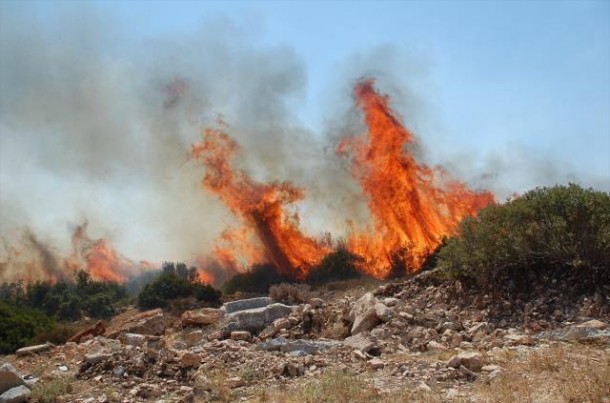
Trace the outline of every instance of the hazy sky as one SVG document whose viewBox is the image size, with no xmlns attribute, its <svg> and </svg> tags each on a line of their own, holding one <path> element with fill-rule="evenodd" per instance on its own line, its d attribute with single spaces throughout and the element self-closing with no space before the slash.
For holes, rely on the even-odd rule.
<svg viewBox="0 0 610 403">
<path fill-rule="evenodd" d="M 194 190 L 198 171 L 181 172 L 184 155 L 200 128 L 221 113 L 258 157 L 248 157 L 246 163 L 263 177 L 298 179 L 299 167 L 288 143 L 318 142 L 304 153 L 325 149 L 325 138 L 334 138 L 351 103 L 350 87 L 361 76 L 376 76 L 381 89 L 392 96 L 397 110 L 419 138 L 429 163 L 442 163 L 471 185 L 490 187 L 501 197 L 538 186 L 570 181 L 610 191 L 610 1 L 481 1 L 335 2 L 289 1 L 159 2 L 148 1 L 56 2 L 2 2 L 0 8 L 0 224 L 27 225 L 52 239 L 51 228 L 65 228 L 87 218 L 93 229 L 123 245 L 128 254 L 149 253 L 135 258 L 179 258 L 215 238 L 217 231 L 207 232 L 194 223 L 201 219 L 214 228 L 227 222 Z M 163 108 L 163 90 L 175 78 L 185 79 L 190 91 L 179 109 Z M 259 139 L 278 146 L 285 158 L 270 159 Z M 256 137 L 269 130 L 277 131 L 270 138 Z M 181 239 L 179 251 L 170 243 L 176 237 Z M 179 230 L 188 235 L 187 241 L 176 235 Z"/>
</svg>

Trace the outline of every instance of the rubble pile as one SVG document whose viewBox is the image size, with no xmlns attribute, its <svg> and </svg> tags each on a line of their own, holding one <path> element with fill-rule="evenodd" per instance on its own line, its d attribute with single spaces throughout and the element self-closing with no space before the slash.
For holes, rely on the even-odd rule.
<svg viewBox="0 0 610 403">
<path fill-rule="evenodd" d="M 491 309 L 452 303 L 457 287 L 454 283 L 436 284 L 430 274 L 425 273 L 407 280 L 383 284 L 369 291 L 361 287 L 346 293 L 326 291 L 302 304 L 287 305 L 263 297 L 227 302 L 220 309 L 206 308 L 185 311 L 180 317 L 173 317 L 159 309 L 132 315 L 120 323 L 111 323 L 102 335 L 99 331 L 83 335 L 78 341 L 56 346 L 48 344 L 21 349 L 16 355 L 6 357 L 0 371 L 0 402 L 23 401 L 33 388 L 41 388 L 58 379 L 68 379 L 72 386 L 70 390 L 58 397 L 56 401 L 97 403 L 110 402 L 179 402 L 225 400 L 227 395 L 247 400 L 263 389 L 314 378 L 326 371 L 348 371 L 364 375 L 380 393 L 402 388 L 441 389 L 447 393 L 447 399 L 460 398 L 462 387 L 479 379 L 489 383 L 502 375 L 503 369 L 494 358 L 503 352 L 526 354 L 551 343 L 580 341 L 610 347 L 610 330 L 604 317 L 593 318 L 572 306 L 543 317 L 535 315 L 539 306 L 547 302 L 534 301 L 527 315 L 516 320 L 520 312 L 508 313 L 501 320 L 491 314 Z"/>
</svg>

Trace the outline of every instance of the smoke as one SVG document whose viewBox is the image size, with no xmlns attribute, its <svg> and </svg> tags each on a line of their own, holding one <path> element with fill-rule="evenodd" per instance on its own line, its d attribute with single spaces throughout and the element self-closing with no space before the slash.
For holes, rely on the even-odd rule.
<svg viewBox="0 0 610 403">
<path fill-rule="evenodd" d="M 10 232 L 26 227 L 54 245 L 65 255 L 70 251 L 70 228 L 86 220 L 90 222 L 90 231 L 94 237 L 106 237 L 126 256 L 151 260 L 188 260 L 195 254 L 204 252 L 232 219 L 219 202 L 199 189 L 201 169 L 188 161 L 190 145 L 198 140 L 201 129 L 224 120 L 245 151 L 240 157 L 241 167 L 251 170 L 260 179 L 290 179 L 298 176 L 297 164 L 285 162 L 298 159 L 304 162 L 317 153 L 307 139 L 312 135 L 296 123 L 290 104 L 302 99 L 306 83 L 304 63 L 288 46 L 260 47 L 248 41 L 235 26 L 225 21 L 209 21 L 192 37 L 165 38 L 137 44 L 130 43 L 110 17 L 83 7 L 78 11 L 63 11 L 44 20 L 12 5 L 10 18 L 3 15 L 0 40 L 0 80 L 2 87 L 0 94 L 0 181 L 3 190 L 0 202 L 2 236 L 8 240 Z"/>
<path fill-rule="evenodd" d="M 189 261 L 211 249 L 220 232 L 236 222 L 218 200 L 200 189 L 201 168 L 188 159 L 191 144 L 198 141 L 202 128 L 222 126 L 243 147 L 236 162 L 256 180 L 288 180 L 306 189 L 306 200 L 299 205 L 302 226 L 314 236 L 326 230 L 339 237 L 345 234 L 346 219 L 364 226 L 370 219 L 363 193 L 349 173 L 349 162 L 335 157 L 337 139 L 364 131 L 361 115 L 354 109 L 351 96 L 354 83 L 362 77 L 376 76 L 379 90 L 392 96 L 392 105 L 402 113 L 407 126 L 421 138 L 416 155 L 454 167 L 460 177 L 503 194 L 566 177 L 565 171 L 545 163 L 534 167 L 537 174 L 532 177 L 527 155 L 518 160 L 490 156 L 477 163 L 435 143 L 439 136 L 427 140 L 424 134 L 441 132 L 429 99 L 434 90 L 425 56 L 405 54 L 391 47 L 380 47 L 352 57 L 337 69 L 324 95 L 329 99 L 321 104 L 326 120 L 322 134 L 312 132 L 294 113 L 305 103 L 307 83 L 305 63 L 291 47 L 257 44 L 255 27 L 246 33 L 233 20 L 206 20 L 197 32 L 134 42 L 120 21 L 91 7 L 71 5 L 69 10 L 58 8 L 54 14 L 42 15 L 15 4 L 0 6 L 0 185 L 1 280 L 7 274 L 12 244 L 35 245 L 40 254 L 53 250 L 41 258 L 59 275 L 54 255 L 67 256 L 71 253 L 70 230 L 88 220 L 91 238 L 105 237 L 127 258 L 152 261 Z M 534 178 L 511 189 L 515 176 Z M 28 227 L 29 241 L 15 234 Z"/>
</svg>

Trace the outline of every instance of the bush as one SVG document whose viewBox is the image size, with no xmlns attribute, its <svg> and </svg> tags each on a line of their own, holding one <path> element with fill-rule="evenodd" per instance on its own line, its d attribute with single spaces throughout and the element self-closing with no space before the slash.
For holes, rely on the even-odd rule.
<svg viewBox="0 0 610 403">
<path fill-rule="evenodd" d="M 313 267 L 305 281 L 311 284 L 319 284 L 334 281 L 338 281 L 361 277 L 362 273 L 357 268 L 357 263 L 364 261 L 361 257 L 350 252 L 342 243 L 336 250 L 325 256 L 319 264 Z"/>
<path fill-rule="evenodd" d="M 187 278 L 180 276 L 175 271 L 164 271 L 163 274 L 150 284 L 147 284 L 138 296 L 138 306 L 143 309 L 159 308 L 163 308 L 167 307 L 169 301 L 178 298 L 194 297 L 198 300 L 216 304 L 220 301 L 221 292 L 206 284 L 200 283 L 196 281 L 191 281 Z"/>
<path fill-rule="evenodd" d="M 37 310 L 29 308 L 16 306 L 6 302 L 0 301 L 0 353 L 5 354 L 13 353 L 17 349 L 27 345 L 36 334 L 53 328 L 54 324 L 53 320 Z"/>
<path fill-rule="evenodd" d="M 571 185 L 535 189 L 514 200 L 502 205 L 491 205 L 482 210 L 477 217 L 466 218 L 460 225 L 457 236 L 449 239 L 439 253 L 439 265 L 447 275 L 487 288 L 500 286 L 525 290 L 538 281 L 547 281 L 551 277 L 564 281 L 575 281 L 575 292 L 590 292 L 610 283 L 610 195 L 606 193 Z"/>
<path fill-rule="evenodd" d="M 271 285 L 280 283 L 290 281 L 291 279 L 278 273 L 274 265 L 267 263 L 263 264 L 257 264 L 253 265 L 250 271 L 243 273 L 238 273 L 226 282 L 223 286 L 223 291 L 227 294 L 232 294 L 239 291 L 241 292 L 250 293 L 267 294 Z"/>
<path fill-rule="evenodd" d="M 305 284 L 296 284 L 283 283 L 276 285 L 272 285 L 269 290 L 269 295 L 273 300 L 289 304 L 306 303 L 309 299 L 311 294 L 309 286 Z"/>
</svg>

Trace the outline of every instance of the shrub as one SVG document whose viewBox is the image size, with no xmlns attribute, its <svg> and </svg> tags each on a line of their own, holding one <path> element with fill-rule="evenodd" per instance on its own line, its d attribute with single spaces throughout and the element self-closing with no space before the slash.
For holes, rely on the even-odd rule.
<svg viewBox="0 0 610 403">
<path fill-rule="evenodd" d="M 150 284 L 147 284 L 138 296 L 138 306 L 143 309 L 158 308 L 165 308 L 170 300 L 179 298 L 194 297 L 201 301 L 213 303 L 219 303 L 221 292 L 206 284 L 189 281 L 189 279 L 179 276 L 176 272 L 170 271 L 164 271 L 163 274 Z"/>
<path fill-rule="evenodd" d="M 610 283 L 610 195 L 606 193 L 571 185 L 535 189 L 516 199 L 503 204 L 490 205 L 481 211 L 477 217 L 467 218 L 460 224 L 457 236 L 449 239 L 439 253 L 439 266 L 451 277 L 460 278 L 484 287 L 495 287 L 499 285 L 526 290 L 537 281 L 546 281 L 551 277 L 564 281 L 573 281 L 580 286 L 574 292 L 592 291 Z"/>
<path fill-rule="evenodd" d="M 54 324 L 53 320 L 46 316 L 41 312 L 37 310 L 29 308 L 16 306 L 6 302 L 0 301 L 0 353 L 4 354 L 13 353 L 15 350 L 28 344 L 33 337 L 39 333 L 53 328 Z"/>
<path fill-rule="evenodd" d="M 267 263 L 262 264 L 256 264 L 251 267 L 250 271 L 243 273 L 238 273 L 226 282 L 223 286 L 223 291 L 227 294 L 232 294 L 236 292 L 254 293 L 267 294 L 271 285 L 280 283 L 290 281 L 291 279 L 278 273 L 274 265 Z"/>
<path fill-rule="evenodd" d="M 308 301 L 311 294 L 309 286 L 305 284 L 282 283 L 277 285 L 272 285 L 269 290 L 269 295 L 273 300 L 289 304 L 303 303 Z"/>
<path fill-rule="evenodd" d="M 307 283 L 316 284 L 327 283 L 327 282 L 344 280 L 361 277 L 361 273 L 357 268 L 357 264 L 363 261 L 363 259 L 349 251 L 344 245 L 340 244 L 336 250 L 326 255 L 318 265 L 312 268 L 306 280 Z"/>
</svg>

